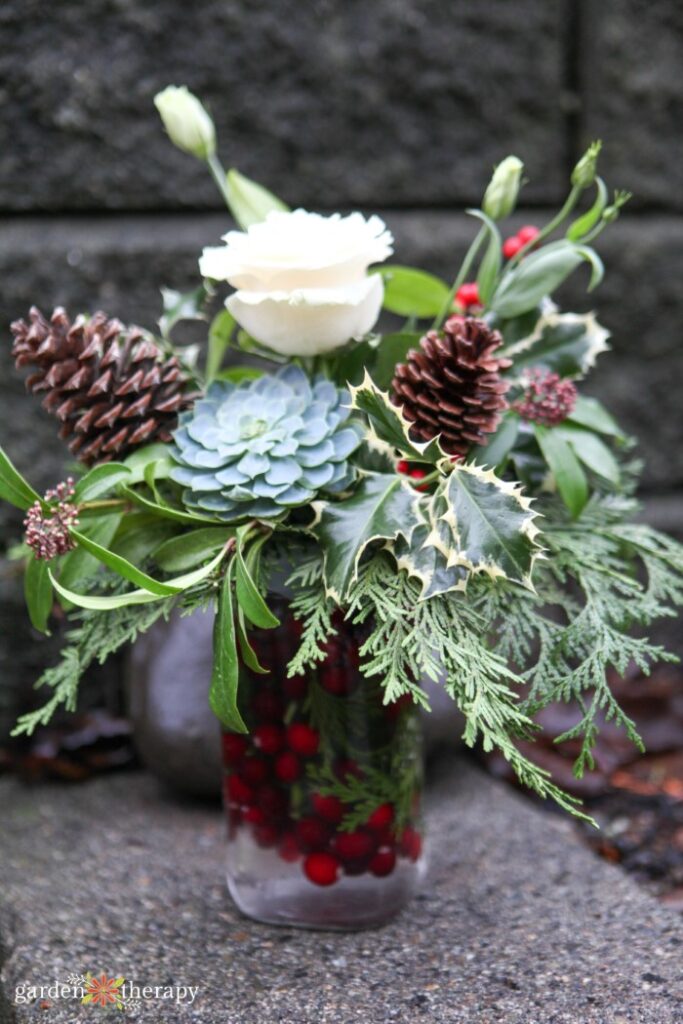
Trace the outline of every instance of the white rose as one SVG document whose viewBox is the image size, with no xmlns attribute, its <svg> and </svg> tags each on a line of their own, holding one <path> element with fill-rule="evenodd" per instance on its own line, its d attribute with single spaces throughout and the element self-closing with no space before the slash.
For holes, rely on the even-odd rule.
<svg viewBox="0 0 683 1024">
<path fill-rule="evenodd" d="M 226 246 L 205 249 L 200 262 L 202 276 L 215 280 L 225 280 L 238 290 L 225 303 L 240 325 L 260 343 L 282 354 L 308 356 L 330 351 L 368 332 L 375 324 L 382 306 L 383 284 L 379 275 L 366 273 L 370 264 L 382 261 L 392 253 L 392 238 L 381 219 L 375 216 L 367 220 L 360 214 L 323 216 L 298 209 L 292 212 L 272 211 L 263 222 L 250 226 L 246 232 L 231 231 L 224 238 Z"/>
<path fill-rule="evenodd" d="M 212 120 L 198 99 L 185 87 L 169 86 L 154 96 L 154 102 L 171 141 L 179 148 L 205 161 L 215 153 L 215 128 Z"/>
</svg>

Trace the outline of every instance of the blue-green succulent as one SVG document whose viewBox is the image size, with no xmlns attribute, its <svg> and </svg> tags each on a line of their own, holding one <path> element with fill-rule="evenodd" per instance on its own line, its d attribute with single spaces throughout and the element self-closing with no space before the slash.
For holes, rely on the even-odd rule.
<svg viewBox="0 0 683 1024">
<path fill-rule="evenodd" d="M 361 441 L 362 433 L 358 425 L 349 421 L 349 395 L 324 377 L 310 381 L 301 368 L 290 364 L 273 374 L 235 384 L 227 381 L 214 382 L 192 411 L 183 415 L 174 436 L 172 455 L 177 464 L 170 477 L 185 488 L 183 502 L 190 508 L 228 522 L 248 517 L 271 518 L 311 501 L 320 491 L 335 493 L 348 489 L 356 474 L 348 458 Z"/>
</svg>

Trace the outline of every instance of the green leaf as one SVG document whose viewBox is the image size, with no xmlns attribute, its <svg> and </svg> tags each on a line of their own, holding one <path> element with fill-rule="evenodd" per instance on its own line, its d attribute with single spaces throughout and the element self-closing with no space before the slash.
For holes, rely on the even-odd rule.
<svg viewBox="0 0 683 1024">
<path fill-rule="evenodd" d="M 383 336 L 376 350 L 376 359 L 373 371 L 373 378 L 379 388 L 389 388 L 395 373 L 395 369 L 397 364 L 405 361 L 408 352 L 413 348 L 417 348 L 422 335 L 418 332 L 411 332 L 405 331 Z"/>
<path fill-rule="evenodd" d="M 203 284 L 191 291 L 183 293 L 172 289 L 162 288 L 163 313 L 158 322 L 161 333 L 164 338 L 169 339 L 174 326 L 181 320 L 202 320 L 206 319 L 203 307 L 210 293 L 206 286 Z"/>
<path fill-rule="evenodd" d="M 216 375 L 215 379 L 229 381 L 233 383 L 238 384 L 245 380 L 253 380 L 257 379 L 263 375 L 264 371 L 258 368 L 249 366 L 236 366 L 219 371 Z"/>
<path fill-rule="evenodd" d="M 133 512 L 126 514 L 112 542 L 104 545 L 117 554 L 135 564 L 144 564 L 162 543 L 178 534 L 178 526 L 169 520 L 160 520 L 157 516 L 144 512 Z"/>
<path fill-rule="evenodd" d="M 566 506 L 574 518 L 578 517 L 588 501 L 589 492 L 587 479 L 571 446 L 554 429 L 535 424 L 534 432 L 543 455 L 554 477 L 560 494 Z"/>
<path fill-rule="evenodd" d="M 460 463 L 455 466 L 450 476 L 440 485 L 432 499 L 431 509 L 432 531 L 426 543 L 436 547 L 446 555 L 448 566 L 459 565 L 477 573 L 484 573 L 494 578 L 503 577 L 530 587 L 533 564 L 541 550 L 535 540 L 538 530 L 534 523 L 535 515 L 530 506 L 530 502 L 514 484 L 500 479 L 493 472 L 474 465 Z"/>
<path fill-rule="evenodd" d="M 160 596 L 143 589 L 132 591 L 126 594 L 102 596 L 78 594 L 61 585 L 50 571 L 50 577 L 55 588 L 60 595 L 78 607 L 90 610 L 110 610 L 130 605 L 150 603 L 159 600 Z M 225 551 L 221 550 L 210 563 L 195 571 L 168 581 L 166 585 L 172 587 L 172 594 L 179 593 L 193 586 L 207 578 L 218 566 L 224 557 Z"/>
<path fill-rule="evenodd" d="M 557 434 L 570 444 L 575 454 L 582 463 L 595 473 L 617 486 L 620 481 L 620 471 L 619 466 L 614 456 L 605 443 L 591 431 L 564 422 L 553 429 Z"/>
<path fill-rule="evenodd" d="M 169 596 L 178 592 L 182 588 L 156 580 L 121 556 L 98 544 L 77 530 L 71 529 L 71 536 L 83 547 L 106 566 L 111 569 L 123 578 L 150 592 L 159 596 Z"/>
<path fill-rule="evenodd" d="M 600 177 L 596 178 L 597 196 L 593 206 L 581 216 L 574 220 L 567 230 L 566 237 L 572 241 L 578 241 L 592 229 L 597 224 L 608 201 L 608 193 L 604 182 Z"/>
<path fill-rule="evenodd" d="M 125 485 L 121 485 L 120 494 L 132 502 L 149 511 L 154 513 L 163 518 L 167 518 L 177 522 L 193 525 L 200 523 L 217 523 L 216 519 L 180 510 L 158 502 L 143 495 L 138 491 Z"/>
<path fill-rule="evenodd" d="M 225 353 L 229 346 L 236 324 L 234 318 L 227 309 L 221 309 L 213 319 L 209 328 L 208 345 L 206 363 L 206 379 L 207 385 L 215 379 L 221 367 Z"/>
<path fill-rule="evenodd" d="M 239 646 L 242 658 L 246 667 L 257 674 L 268 674 L 269 670 L 260 665 L 257 656 L 250 643 L 246 626 L 244 612 L 242 607 L 238 606 L 237 611 L 237 633 Z"/>
<path fill-rule="evenodd" d="M 545 246 L 528 255 L 516 267 L 505 273 L 490 303 L 490 309 L 499 316 L 506 319 L 521 315 L 536 306 L 544 297 L 552 294 L 585 259 L 592 264 L 591 289 L 599 280 L 601 264 L 593 250 L 566 240 L 562 240 Z"/>
<path fill-rule="evenodd" d="M 40 497 L 16 469 L 3 449 L 0 446 L 0 499 L 5 500 L 24 511 L 37 501 L 41 501 Z"/>
<path fill-rule="evenodd" d="M 405 317 L 430 318 L 439 314 L 449 295 L 448 285 L 440 279 L 426 272 L 408 267 L 396 265 L 385 265 L 375 271 L 381 275 L 384 281 L 384 294 L 383 307 L 389 311 Z"/>
<path fill-rule="evenodd" d="M 79 546 L 60 559 L 59 576 L 60 584 L 64 587 L 71 587 L 76 583 L 88 580 L 98 572 L 101 562 L 83 548 Z M 82 533 L 101 546 L 108 547 L 118 530 L 123 518 L 122 512 L 114 512 L 105 515 L 89 518 L 82 528 Z"/>
<path fill-rule="evenodd" d="M 154 560 L 164 571 L 173 572 L 186 570 L 204 562 L 209 557 L 226 544 L 229 538 L 234 535 L 234 530 L 227 527 L 203 527 L 171 538 L 154 549 Z"/>
<path fill-rule="evenodd" d="M 271 613 L 257 587 L 245 563 L 244 554 L 244 545 L 250 526 L 237 529 L 236 560 L 236 594 L 239 605 L 247 617 L 255 626 L 266 629 L 275 628 L 280 624 L 279 620 Z"/>
<path fill-rule="evenodd" d="M 435 547 L 426 543 L 430 533 L 430 527 L 426 524 L 420 524 L 414 530 L 409 542 L 402 536 L 387 544 L 387 549 L 393 554 L 398 568 L 406 571 L 412 576 L 420 580 L 422 587 L 419 600 L 426 600 L 439 594 L 465 590 L 469 574 L 466 568 L 459 565 L 449 566 L 443 553 Z"/>
<path fill-rule="evenodd" d="M 237 707 L 237 698 L 239 679 L 239 661 L 237 652 L 235 624 L 233 610 L 232 584 L 234 560 L 230 560 L 226 569 L 218 604 L 218 610 L 214 626 L 214 641 L 213 668 L 209 698 L 211 708 L 224 727 L 243 733 L 248 731 Z"/>
<path fill-rule="evenodd" d="M 608 350 L 609 332 L 600 325 L 592 313 L 584 314 L 551 312 L 544 315 L 539 319 L 532 333 L 525 338 L 502 350 L 500 354 L 513 359 L 513 365 L 505 374 L 518 380 L 524 370 L 540 366 L 557 373 L 562 377 L 577 378 L 584 376 L 594 364 L 598 355 Z"/>
<path fill-rule="evenodd" d="M 240 227 L 245 230 L 251 225 L 263 221 L 271 211 L 289 211 L 287 205 L 264 187 L 243 175 L 234 168 L 228 171 L 226 177 L 226 186 L 228 205 L 233 216 Z"/>
<path fill-rule="evenodd" d="M 359 562 L 368 545 L 375 540 L 394 540 L 401 534 L 409 542 L 412 531 L 418 523 L 418 496 L 403 477 L 397 474 L 378 474 L 372 473 L 362 478 L 351 497 L 340 503 L 315 503 L 320 515 L 312 530 L 323 550 L 324 570 L 327 594 L 338 602 L 342 601 L 357 578 Z"/>
<path fill-rule="evenodd" d="M 488 232 L 489 238 L 489 243 L 480 264 L 477 279 L 478 291 L 482 304 L 486 306 L 498 282 L 502 265 L 502 239 L 498 228 L 494 221 L 481 210 L 467 210 L 468 214 L 475 217 L 483 222 Z"/>
<path fill-rule="evenodd" d="M 26 565 L 24 580 L 24 595 L 31 623 L 40 632 L 50 635 L 47 625 L 53 602 L 53 590 L 48 571 L 48 563 L 31 556 Z"/>
<path fill-rule="evenodd" d="M 598 400 L 584 396 L 578 396 L 574 410 L 566 422 L 574 423 L 588 428 L 597 432 L 619 438 L 623 438 L 624 434 L 615 420 Z"/>
<path fill-rule="evenodd" d="M 87 472 L 78 482 L 75 488 L 75 496 L 74 500 L 78 503 L 94 500 L 109 492 L 123 480 L 131 478 L 131 468 L 121 463 L 112 462 L 97 466 Z"/>
<path fill-rule="evenodd" d="M 495 469 L 503 464 L 516 442 L 519 430 L 519 418 L 513 414 L 506 414 L 497 430 L 492 436 L 488 444 L 476 446 L 470 450 L 468 461 Z"/>
<path fill-rule="evenodd" d="M 387 393 L 380 390 L 366 371 L 362 384 L 356 387 L 350 386 L 351 400 L 351 408 L 361 411 L 370 419 L 370 434 L 368 441 L 371 447 L 389 446 L 390 450 L 397 449 L 411 460 L 436 464 L 449 460 L 435 439 L 423 444 L 411 441 L 409 436 L 410 424 L 399 407 L 393 405 Z"/>
<path fill-rule="evenodd" d="M 125 460 L 124 465 L 131 471 L 131 475 L 127 481 L 128 486 L 132 486 L 144 480 L 147 466 L 152 463 L 159 462 L 163 463 L 169 459 L 169 445 L 157 442 L 135 450 Z"/>
</svg>

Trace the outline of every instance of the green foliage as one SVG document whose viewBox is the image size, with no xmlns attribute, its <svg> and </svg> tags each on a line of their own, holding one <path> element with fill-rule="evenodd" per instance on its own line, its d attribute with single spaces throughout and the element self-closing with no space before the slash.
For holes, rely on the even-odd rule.
<svg viewBox="0 0 683 1024">
<path fill-rule="evenodd" d="M 5 452 L 0 447 L 0 499 L 7 501 L 23 511 L 40 499 L 39 495 L 31 487 L 14 466 Z"/>
<path fill-rule="evenodd" d="M 556 429 L 534 424 L 534 433 L 540 449 L 566 506 L 575 518 L 579 516 L 588 501 L 589 495 L 588 481 L 573 448 Z"/>
<path fill-rule="evenodd" d="M 24 578 L 24 595 L 31 622 L 35 629 L 49 635 L 47 624 L 53 601 L 53 592 L 51 583 L 49 578 L 47 562 L 31 555 L 27 561 Z"/>
<path fill-rule="evenodd" d="M 525 369 L 540 367 L 558 373 L 561 377 L 576 378 L 583 377 L 594 364 L 598 355 L 608 350 L 607 340 L 610 334 L 597 321 L 592 313 L 586 314 L 563 313 L 553 311 L 542 314 L 524 336 L 503 349 L 502 353 L 513 360 L 513 366 L 506 372 L 517 381 Z"/>
<path fill-rule="evenodd" d="M 376 271 L 382 276 L 384 283 L 384 308 L 398 315 L 420 319 L 433 317 L 437 315 L 448 297 L 449 289 L 446 283 L 433 275 L 417 269 L 395 265 L 384 265 Z"/>
<path fill-rule="evenodd" d="M 490 309 L 502 318 L 516 317 L 534 308 L 545 296 L 550 295 L 561 285 L 582 262 L 588 262 L 592 269 L 589 290 L 597 286 L 603 275 L 603 268 L 598 256 L 590 247 L 565 240 L 544 245 L 537 251 L 526 255 L 523 261 L 505 271 L 495 292 L 490 301 Z"/>
<path fill-rule="evenodd" d="M 232 214 L 240 228 L 246 229 L 253 224 L 263 221 L 270 212 L 277 211 L 288 211 L 287 205 L 266 188 L 232 168 L 227 173 L 225 177 L 225 197 Z"/>
<path fill-rule="evenodd" d="M 209 702 L 212 710 L 224 726 L 238 732 L 248 732 L 237 707 L 237 695 L 239 676 L 239 668 L 233 602 L 233 586 L 234 562 L 232 558 L 228 563 L 223 580 L 214 627 L 214 648 L 213 669 L 209 697 Z"/>
</svg>

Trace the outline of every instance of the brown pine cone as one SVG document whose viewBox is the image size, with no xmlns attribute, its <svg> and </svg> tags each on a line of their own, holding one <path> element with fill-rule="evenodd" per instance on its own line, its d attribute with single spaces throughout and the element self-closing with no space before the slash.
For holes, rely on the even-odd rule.
<svg viewBox="0 0 683 1024">
<path fill-rule="evenodd" d="M 35 370 L 26 380 L 27 390 L 45 393 L 42 405 L 62 422 L 60 437 L 69 442 L 69 450 L 86 465 L 124 458 L 136 447 L 155 441 L 170 441 L 179 412 L 190 407 L 199 395 L 191 390 L 191 378 L 175 356 L 168 356 L 148 333 L 135 326 L 127 326 L 99 311 L 91 317 L 78 316 L 72 324 L 63 308 L 56 307 L 49 322 L 35 306 L 29 311 L 29 322 L 18 320 L 11 325 L 14 341 L 12 351 L 17 367 L 31 366 Z"/>
<path fill-rule="evenodd" d="M 502 336 L 480 319 L 454 315 L 445 324 L 442 332 L 430 331 L 420 341 L 420 349 L 408 351 L 406 363 L 397 365 L 392 383 L 392 400 L 412 423 L 411 435 L 415 441 L 428 441 L 439 435 L 444 452 L 463 457 L 473 445 L 486 445 L 487 435 L 495 431 L 500 421 L 500 414 L 508 407 L 504 397 L 509 384 L 501 378 L 500 371 L 510 366 L 511 360 L 504 358 L 495 358 L 493 353 L 502 343 Z"/>
</svg>

